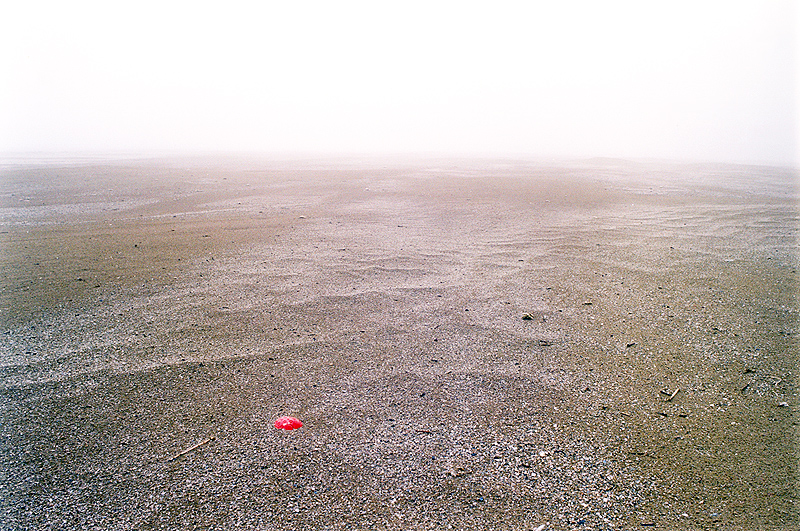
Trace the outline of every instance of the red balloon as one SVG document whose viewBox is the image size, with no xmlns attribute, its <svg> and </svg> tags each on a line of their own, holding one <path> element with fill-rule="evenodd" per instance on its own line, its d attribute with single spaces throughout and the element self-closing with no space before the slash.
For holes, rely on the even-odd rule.
<svg viewBox="0 0 800 531">
<path fill-rule="evenodd" d="M 291 430 L 299 428 L 303 426 L 302 422 L 296 418 L 292 417 L 284 416 L 275 420 L 274 425 L 277 429 Z"/>
</svg>

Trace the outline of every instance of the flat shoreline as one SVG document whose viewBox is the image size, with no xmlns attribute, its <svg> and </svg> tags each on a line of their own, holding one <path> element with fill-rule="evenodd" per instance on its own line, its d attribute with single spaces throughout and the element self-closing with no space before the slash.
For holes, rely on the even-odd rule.
<svg viewBox="0 0 800 531">
<path fill-rule="evenodd" d="M 286 162 L 221 159 L 104 162 L 2 169 L 0 264 L 6 282 L 0 296 L 2 376 L 2 529 L 81 528 L 150 529 L 381 529 L 579 529 L 583 528 L 784 529 L 798 525 L 797 415 L 798 245 L 797 175 L 779 168 L 596 161 L 548 165 L 522 161 Z M 294 433 L 276 432 L 271 422 L 280 415 L 298 416 L 305 426 Z M 169 458 L 213 437 L 177 460 Z"/>
</svg>

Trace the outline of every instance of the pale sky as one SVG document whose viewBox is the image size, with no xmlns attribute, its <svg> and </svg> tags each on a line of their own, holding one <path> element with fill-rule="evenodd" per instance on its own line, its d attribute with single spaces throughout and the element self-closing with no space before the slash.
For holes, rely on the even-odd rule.
<svg viewBox="0 0 800 531">
<path fill-rule="evenodd" d="M 134 2 L 37 1 L 13 2 L 3 8 L 0 34 L 0 151 L 114 152 L 228 150 L 274 153 L 428 153 L 490 155 L 647 157 L 798 165 L 798 3 L 794 1 L 563 1 L 529 2 L 343 1 L 219 2 L 215 7 L 201 2 L 138 1 Z"/>
</svg>

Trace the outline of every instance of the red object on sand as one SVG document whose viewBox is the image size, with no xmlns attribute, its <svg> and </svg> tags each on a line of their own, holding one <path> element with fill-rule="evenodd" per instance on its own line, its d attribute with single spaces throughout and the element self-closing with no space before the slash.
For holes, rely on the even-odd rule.
<svg viewBox="0 0 800 531">
<path fill-rule="evenodd" d="M 274 425 L 277 429 L 291 430 L 299 428 L 303 426 L 302 422 L 296 418 L 292 417 L 284 416 L 275 420 Z"/>
</svg>

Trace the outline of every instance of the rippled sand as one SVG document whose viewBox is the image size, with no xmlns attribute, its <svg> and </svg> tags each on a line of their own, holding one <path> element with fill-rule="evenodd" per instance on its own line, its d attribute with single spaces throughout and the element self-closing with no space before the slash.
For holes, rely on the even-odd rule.
<svg viewBox="0 0 800 531">
<path fill-rule="evenodd" d="M 223 158 L 17 163 L 0 169 L 0 326 L 1 447 L 0 529 L 464 529 L 615 529 L 788 529 L 798 525 L 797 367 L 798 297 L 798 175 L 787 170 L 747 166 L 679 165 L 603 160 L 565 162 L 414 160 L 268 160 Z M 296 432 L 277 432 L 271 422 L 281 415 L 297 416 L 305 426 Z M 172 461 L 181 451 L 214 438 Z"/>
</svg>

